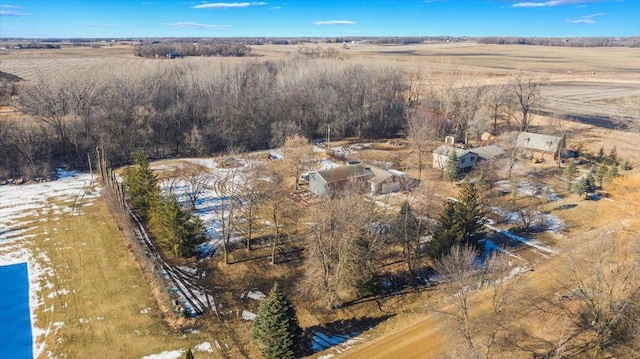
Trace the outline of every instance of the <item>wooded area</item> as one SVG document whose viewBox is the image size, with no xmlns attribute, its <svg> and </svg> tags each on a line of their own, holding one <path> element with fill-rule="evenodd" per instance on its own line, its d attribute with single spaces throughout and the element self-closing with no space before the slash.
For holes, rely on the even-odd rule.
<svg viewBox="0 0 640 359">
<path fill-rule="evenodd" d="M 335 136 L 385 137 L 395 135 L 402 126 L 404 86 L 403 70 L 392 66 L 366 66 L 360 62 L 345 62 L 334 60 L 314 60 L 297 56 L 276 62 L 221 63 L 216 67 L 203 66 L 197 62 L 163 62 L 139 72 L 120 67 L 103 68 L 99 73 L 80 73 L 70 69 L 54 76 L 41 76 L 36 82 L 23 85 L 19 92 L 19 107 L 29 117 L 13 121 L 0 121 L 0 149 L 5 154 L 0 161 L 0 178 L 16 176 L 47 177 L 53 166 L 61 165 L 86 168 L 86 154 L 99 144 L 103 145 L 113 165 L 130 163 L 136 151 L 141 150 L 152 158 L 163 158 L 168 156 L 215 154 L 232 149 L 251 150 L 268 148 L 281 145 L 287 135 L 299 133 L 309 138 L 321 137 L 329 124 Z"/>
</svg>

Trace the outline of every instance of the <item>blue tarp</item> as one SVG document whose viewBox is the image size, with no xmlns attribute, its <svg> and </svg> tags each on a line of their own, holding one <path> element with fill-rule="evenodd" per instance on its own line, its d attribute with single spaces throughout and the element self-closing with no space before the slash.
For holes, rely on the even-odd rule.
<svg viewBox="0 0 640 359">
<path fill-rule="evenodd" d="M 11 265 L 0 266 L 0 358 L 13 358 L 11 359 L 33 358 L 32 329 L 31 325 L 29 299 L 29 283 L 27 263 L 19 263 Z"/>
</svg>

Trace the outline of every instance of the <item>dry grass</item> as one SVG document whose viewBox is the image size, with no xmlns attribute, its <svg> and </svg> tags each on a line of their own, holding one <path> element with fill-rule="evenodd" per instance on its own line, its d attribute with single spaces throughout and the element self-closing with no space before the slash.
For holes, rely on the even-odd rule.
<svg viewBox="0 0 640 359">
<path fill-rule="evenodd" d="M 47 278 L 48 283 L 39 294 L 44 303 L 36 311 L 36 326 L 51 330 L 45 338 L 46 350 L 42 357 L 46 357 L 48 351 L 55 356 L 82 357 L 139 358 L 146 355 L 192 346 L 212 338 L 201 334 L 189 334 L 185 336 L 168 331 L 156 309 L 155 303 L 135 261 L 118 229 L 114 224 L 103 202 L 97 201 L 93 206 L 85 208 L 86 214 L 53 218 L 43 214 L 36 238 L 32 243 L 34 252 L 46 255 L 50 262 L 42 264 L 54 269 L 55 275 Z M 195 357 L 204 358 L 218 356 L 199 353 Z"/>
</svg>

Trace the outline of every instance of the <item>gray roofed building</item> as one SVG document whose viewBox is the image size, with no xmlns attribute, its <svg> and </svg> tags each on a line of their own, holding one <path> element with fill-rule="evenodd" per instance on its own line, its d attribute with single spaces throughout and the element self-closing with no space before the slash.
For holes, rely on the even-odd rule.
<svg viewBox="0 0 640 359">
<path fill-rule="evenodd" d="M 564 139 L 561 137 L 540 134 L 528 132 L 521 132 L 518 136 L 516 142 L 517 147 L 525 150 L 529 150 L 533 152 L 540 152 L 544 157 L 544 153 L 548 153 L 553 154 L 554 158 L 557 156 L 559 149 L 563 147 L 564 143 Z"/>
<path fill-rule="evenodd" d="M 451 146 L 443 145 L 436 148 L 433 152 L 433 168 L 444 169 L 449 157 L 454 150 L 458 159 L 458 168 L 462 170 L 470 169 L 476 163 L 479 156 L 469 150 L 466 150 Z"/>
<path fill-rule="evenodd" d="M 348 165 L 314 172 L 309 173 L 309 190 L 318 195 L 324 195 L 330 190 L 335 190 L 349 182 L 353 181 L 365 183 L 372 175 L 371 171 L 366 168 L 363 164 L 359 163 L 359 164 Z"/>
<path fill-rule="evenodd" d="M 491 145 L 487 146 L 470 149 L 469 151 L 474 153 L 478 155 L 481 159 L 486 160 L 497 158 L 504 156 L 505 152 L 496 145 Z"/>
</svg>

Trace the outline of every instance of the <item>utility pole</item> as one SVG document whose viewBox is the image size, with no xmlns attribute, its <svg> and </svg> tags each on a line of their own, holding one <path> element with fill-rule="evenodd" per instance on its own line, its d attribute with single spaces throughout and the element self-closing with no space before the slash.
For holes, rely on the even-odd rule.
<svg viewBox="0 0 640 359">
<path fill-rule="evenodd" d="M 327 125 L 327 148 L 329 148 L 330 140 L 330 125 Z"/>
</svg>

